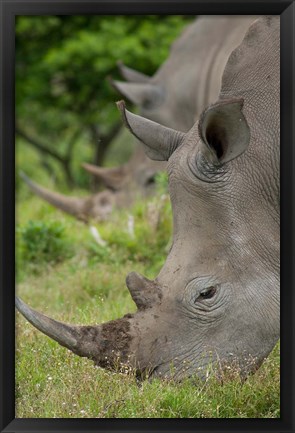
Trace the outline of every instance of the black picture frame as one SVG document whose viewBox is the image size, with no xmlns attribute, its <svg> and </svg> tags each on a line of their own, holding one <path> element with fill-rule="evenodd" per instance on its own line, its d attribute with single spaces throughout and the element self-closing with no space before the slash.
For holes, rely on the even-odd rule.
<svg viewBox="0 0 295 433">
<path fill-rule="evenodd" d="M 187 432 L 197 431 L 226 432 L 294 432 L 294 375 L 293 371 L 294 357 L 294 320 L 292 314 L 294 310 L 294 260 L 293 255 L 294 235 L 293 231 L 294 199 L 294 153 L 293 149 L 294 137 L 294 87 L 293 83 L 294 69 L 294 25 L 295 9 L 293 1 L 219 1 L 215 0 L 199 1 L 187 0 L 175 2 L 167 0 L 133 1 L 117 0 L 93 1 L 25 0 L 0 0 L 1 64 L 1 114 L 0 118 L 1 148 L 1 218 L 0 222 L 1 240 L 1 263 L 0 274 L 1 278 L 0 297 L 1 338 L 0 389 L 0 431 L 5 433 L 20 432 L 111 432 L 135 431 L 140 432 L 180 431 Z M 15 317 L 14 301 L 15 269 L 14 244 L 15 237 L 14 168 L 15 160 L 14 137 L 14 34 L 15 16 L 20 15 L 47 15 L 99 14 L 224 14 L 255 14 L 260 15 L 279 14 L 281 18 L 281 181 L 282 188 L 281 199 L 281 295 L 282 316 L 281 322 L 281 419 L 275 419 L 92 419 L 15 419 L 14 408 L 14 381 L 15 363 L 14 359 Z"/>
</svg>

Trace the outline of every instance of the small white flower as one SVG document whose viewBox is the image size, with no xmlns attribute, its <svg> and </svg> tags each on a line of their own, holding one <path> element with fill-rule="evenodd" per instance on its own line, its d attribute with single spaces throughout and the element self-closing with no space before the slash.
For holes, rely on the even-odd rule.
<svg viewBox="0 0 295 433">
<path fill-rule="evenodd" d="M 95 240 L 100 246 L 105 247 L 107 244 L 108 243 L 104 240 L 103 240 L 96 227 L 94 226 L 90 226 L 90 232 Z"/>
<path fill-rule="evenodd" d="M 135 237 L 134 228 L 134 219 L 133 215 L 129 214 L 128 217 L 128 227 L 127 225 L 128 232 L 131 238 L 134 238 Z"/>
</svg>

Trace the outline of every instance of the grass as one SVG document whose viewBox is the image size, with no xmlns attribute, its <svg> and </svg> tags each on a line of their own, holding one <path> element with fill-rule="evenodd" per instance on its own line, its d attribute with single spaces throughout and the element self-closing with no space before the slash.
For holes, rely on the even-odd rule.
<svg viewBox="0 0 295 433">
<path fill-rule="evenodd" d="M 151 382 L 145 381 L 139 387 L 132 374 L 109 372 L 95 367 L 86 359 L 80 358 L 69 352 L 36 331 L 27 323 L 23 321 L 18 325 L 17 374 L 16 416 L 22 418 L 33 417 L 66 418 L 70 417 L 115 418 L 275 418 L 280 416 L 279 401 L 279 348 L 278 345 L 256 374 L 242 384 L 238 377 L 226 379 L 222 384 L 213 376 L 208 379 L 206 383 L 201 383 L 197 380 L 188 379 L 180 384 L 156 380 Z M 66 308 L 71 319 L 93 321 L 97 318 L 97 311 L 103 309 L 102 302 L 97 306 L 84 310 L 78 309 L 73 312 L 68 302 Z M 57 316 L 65 316 L 61 311 Z M 125 301 L 123 310 L 127 306 Z"/>
<path fill-rule="evenodd" d="M 114 319 L 136 309 L 125 285 L 125 275 L 134 270 L 152 279 L 158 273 L 166 257 L 171 235 L 171 223 L 170 204 L 167 196 L 161 199 L 159 194 L 145 203 L 139 202 L 130 210 L 116 211 L 108 222 L 93 224 L 106 242 L 106 247 L 96 244 L 88 226 L 54 209 L 33 195 L 24 195 L 18 204 L 17 259 L 17 293 L 30 305 L 58 320 L 74 323 L 94 324 Z M 91 361 L 74 355 L 32 327 L 21 315 L 17 313 L 16 330 L 17 339 L 16 350 L 16 417 L 25 418 L 88 418 L 276 418 L 280 416 L 280 353 L 278 344 L 258 372 L 243 383 L 235 372 L 228 373 L 221 382 L 213 375 L 208 377 L 207 382 L 201 382 L 196 378 L 190 378 L 181 383 L 170 381 L 145 381 L 139 385 L 131 372 L 109 372 L 94 366 Z M 54 227 L 62 226 L 62 239 L 66 245 L 71 244 L 71 255 L 67 249 L 59 251 L 57 260 L 39 260 L 35 255 L 33 264 L 28 258 L 21 234 L 37 222 Z M 128 232 L 128 220 L 132 214 L 134 220 L 134 234 Z M 158 217 L 151 219 L 151 212 Z M 156 219 L 157 225 L 151 222 Z"/>
</svg>

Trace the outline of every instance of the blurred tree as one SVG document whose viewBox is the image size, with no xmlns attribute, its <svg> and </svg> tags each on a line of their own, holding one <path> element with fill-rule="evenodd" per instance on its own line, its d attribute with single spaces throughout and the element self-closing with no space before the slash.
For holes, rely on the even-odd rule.
<svg viewBox="0 0 295 433">
<path fill-rule="evenodd" d="M 82 136 L 92 147 L 92 162 L 102 165 L 107 147 L 121 127 L 121 121 L 114 103 L 119 98 L 106 79 L 109 75 L 119 78 L 116 63 L 119 60 L 132 67 L 151 76 L 168 55 L 170 45 L 191 18 L 179 16 L 21 16 L 16 18 L 16 134 L 39 151 L 42 165 L 52 174 L 53 169 L 52 160 L 58 161 L 69 187 L 78 182 L 73 172 L 72 162 L 76 142 Z"/>
</svg>

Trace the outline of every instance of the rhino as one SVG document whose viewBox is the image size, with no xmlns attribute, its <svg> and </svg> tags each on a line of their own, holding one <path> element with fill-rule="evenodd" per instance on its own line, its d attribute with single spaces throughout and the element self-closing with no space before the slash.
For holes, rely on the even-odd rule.
<svg viewBox="0 0 295 433">
<path fill-rule="evenodd" d="M 134 152 L 132 156 L 127 163 L 121 166 L 112 168 L 100 167 L 84 163 L 83 167 L 89 172 L 100 178 L 106 187 L 105 189 L 89 196 L 83 197 L 73 197 L 52 191 L 39 185 L 31 180 L 25 173 L 21 172 L 20 176 L 26 183 L 31 190 L 43 199 L 62 211 L 86 223 L 91 220 L 95 220 L 100 222 L 108 219 L 113 210 L 131 206 L 138 197 L 145 197 L 151 194 L 155 188 L 155 179 L 156 175 L 159 171 L 164 170 L 164 163 L 158 163 L 147 158 L 139 146 Z"/>
<path fill-rule="evenodd" d="M 91 359 L 97 366 L 113 369 L 120 363 L 130 366 L 140 378 L 172 378 L 177 381 L 192 375 L 205 377 L 209 365 L 218 368 L 236 362 L 242 375 L 259 367 L 278 341 L 280 333 L 279 306 L 280 287 L 279 276 L 280 257 L 279 162 L 280 115 L 279 108 L 280 84 L 280 27 L 278 15 L 258 19 L 249 28 L 242 42 L 231 54 L 225 67 L 219 97 L 202 112 L 199 119 L 187 133 L 166 127 L 128 111 L 121 100 L 118 105 L 125 123 L 133 135 L 142 142 L 148 156 L 156 160 L 166 160 L 173 215 L 173 243 L 164 265 L 156 278 L 152 281 L 134 272 L 127 274 L 126 284 L 137 307 L 137 312 L 100 325 L 90 326 L 75 326 L 59 322 L 33 309 L 17 298 L 16 307 L 36 328 L 76 354 Z"/>
<path fill-rule="evenodd" d="M 169 57 L 152 78 L 125 66 L 122 62 L 117 63 L 122 75 L 127 79 L 128 83 L 110 80 L 112 86 L 139 106 L 140 112 L 143 116 L 161 123 L 166 126 L 186 131 L 191 128 L 203 108 L 218 97 L 223 69 L 230 53 L 241 41 L 250 24 L 255 18 L 251 16 L 237 17 L 204 16 L 198 18 L 190 25 L 173 45 Z M 31 189 L 42 198 L 61 210 L 85 222 L 92 219 L 102 221 L 108 218 L 114 208 L 119 208 L 131 206 L 137 196 L 144 197 L 152 193 L 155 174 L 166 169 L 166 163 L 154 163 L 145 156 L 143 149 L 138 147 L 128 162 L 122 166 L 111 168 L 99 167 L 89 164 L 83 164 L 83 168 L 101 180 L 105 184 L 106 190 L 87 197 L 69 197 L 46 189 L 33 182 L 24 175 L 23 178 Z M 185 75 L 186 79 L 181 78 Z"/>
<path fill-rule="evenodd" d="M 128 67 L 121 62 L 118 64 L 121 74 L 128 82 L 109 79 L 112 86 L 122 95 L 127 98 L 139 108 L 141 115 L 171 128 L 186 132 L 192 127 L 205 107 L 218 99 L 223 71 L 230 54 L 241 42 L 248 28 L 256 17 L 252 16 L 200 16 L 192 24 L 188 25 L 178 39 L 172 44 L 168 58 L 152 77 L 143 74 Z"/>
</svg>

